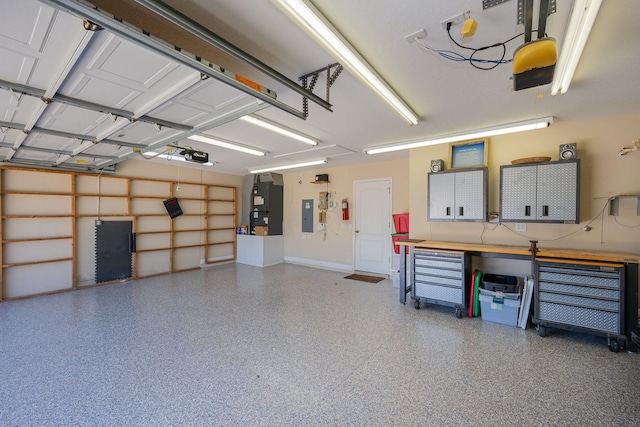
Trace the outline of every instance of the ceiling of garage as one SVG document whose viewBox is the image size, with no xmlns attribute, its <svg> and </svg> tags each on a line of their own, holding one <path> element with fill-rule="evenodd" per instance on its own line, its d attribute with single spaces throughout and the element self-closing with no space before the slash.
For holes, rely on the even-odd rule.
<svg viewBox="0 0 640 427">
<path fill-rule="evenodd" d="M 328 167 L 406 157 L 408 152 L 366 155 L 363 148 L 442 135 L 550 115 L 559 123 L 638 112 L 639 87 L 636 76 L 640 63 L 640 46 L 634 42 L 635 17 L 640 16 L 640 2 L 630 0 L 604 1 L 568 94 L 551 96 L 550 85 L 514 92 L 512 86 L 510 64 L 503 64 L 490 71 L 477 70 L 467 62 L 444 59 L 426 47 L 468 54 L 451 43 L 440 22 L 466 11 L 479 22 L 475 36 L 461 41 L 458 32 L 452 33 L 461 44 L 478 48 L 510 39 L 524 30 L 516 22 L 517 0 L 510 0 L 483 11 L 482 0 L 423 1 L 359 0 L 344 1 L 316 0 L 312 2 L 421 118 L 417 126 L 409 126 L 347 71 L 339 75 L 330 90 L 331 112 L 311 101 L 306 121 L 286 110 L 302 110 L 302 94 L 173 26 L 133 0 L 94 0 L 92 4 L 132 25 L 168 42 L 169 50 L 182 47 L 183 53 L 201 58 L 212 74 L 223 73 L 222 78 L 203 78 L 202 70 L 181 62 L 163 52 L 145 47 L 112 30 L 88 31 L 83 28 L 83 15 L 51 7 L 52 2 L 0 0 L 0 88 L 0 159 L 14 164 L 84 170 L 109 169 L 126 158 L 150 157 L 166 149 L 167 144 L 190 146 L 208 152 L 213 166 L 185 163 L 181 165 L 243 175 L 253 169 L 326 158 Z M 331 57 L 269 1 L 205 0 L 171 0 L 166 3 L 292 80 L 336 62 Z M 236 119 L 251 112 L 321 141 L 315 148 Z M 191 134 L 207 135 L 261 150 L 267 155 L 258 157 L 186 139 Z M 561 0 L 547 25 L 547 34 L 561 42 L 572 2 Z M 252 90 L 238 89 L 235 72 L 264 87 L 258 99 Z M 314 94 L 325 99 L 326 72 L 320 73 Z M 407 42 L 404 37 L 425 28 L 423 45 Z M 523 41 L 522 35 L 507 44 L 507 60 Z M 502 50 L 488 49 L 486 58 L 499 59 Z M 613 151 L 629 141 L 612 141 Z M 151 162 L 168 162 L 156 156 Z"/>
</svg>

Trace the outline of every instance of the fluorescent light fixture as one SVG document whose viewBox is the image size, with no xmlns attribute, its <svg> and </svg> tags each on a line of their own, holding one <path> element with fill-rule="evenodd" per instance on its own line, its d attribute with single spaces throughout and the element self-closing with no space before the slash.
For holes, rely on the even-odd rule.
<svg viewBox="0 0 640 427">
<path fill-rule="evenodd" d="M 163 154 L 159 154 L 156 152 L 149 152 L 149 154 L 157 154 L 159 155 L 153 157 L 166 159 L 172 161 L 178 161 L 184 162 L 188 161 L 184 158 L 177 155 Z M 191 162 L 194 164 L 200 164 L 204 166 L 214 166 L 214 163 L 210 162 L 203 163 Z"/>
<path fill-rule="evenodd" d="M 297 168 L 311 166 L 323 164 L 327 163 L 327 159 L 318 160 L 300 163 L 266 168 L 254 170 L 251 170 L 250 173 L 254 174 L 266 172 L 276 171 Z"/>
<path fill-rule="evenodd" d="M 448 143 L 470 139 L 481 138 L 544 128 L 550 126 L 553 122 L 553 117 L 548 117 L 526 121 L 513 123 L 470 131 L 442 136 L 434 138 L 393 144 L 366 149 L 364 150 L 366 154 L 377 154 L 395 151 L 422 147 L 432 145 Z"/>
<path fill-rule="evenodd" d="M 229 142 L 200 135 L 190 135 L 188 139 L 205 143 L 225 148 L 250 154 L 257 156 L 264 156 L 267 154 L 264 152 L 259 150 Z"/>
<path fill-rule="evenodd" d="M 266 119 L 255 116 L 248 115 L 240 117 L 240 120 L 244 121 L 290 138 L 294 139 L 307 144 L 314 146 L 318 145 L 318 140 L 309 137 L 292 130 L 279 124 L 277 124 Z"/>
<path fill-rule="evenodd" d="M 321 45 L 343 66 L 366 85 L 411 125 L 417 125 L 418 117 L 410 108 L 378 74 L 373 68 L 350 44 L 324 16 L 307 0 L 272 0 L 278 7 Z"/>
<path fill-rule="evenodd" d="M 551 94 L 555 95 L 559 92 L 563 94 L 567 92 L 577 66 L 602 2 L 602 0 L 575 0 L 567 28 L 551 88 Z"/>
</svg>

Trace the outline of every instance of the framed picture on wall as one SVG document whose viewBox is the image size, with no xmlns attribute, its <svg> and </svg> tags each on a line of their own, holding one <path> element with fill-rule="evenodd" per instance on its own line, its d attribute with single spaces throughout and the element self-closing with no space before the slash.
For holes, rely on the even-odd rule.
<svg viewBox="0 0 640 427">
<path fill-rule="evenodd" d="M 449 164 L 451 169 L 465 168 L 487 166 L 488 164 L 488 138 L 482 138 L 484 139 L 473 140 L 451 143 L 449 145 Z"/>
</svg>

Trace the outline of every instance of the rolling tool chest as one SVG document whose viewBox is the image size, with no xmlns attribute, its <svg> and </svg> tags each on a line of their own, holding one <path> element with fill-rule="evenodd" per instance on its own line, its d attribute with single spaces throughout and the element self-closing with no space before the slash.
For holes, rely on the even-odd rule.
<svg viewBox="0 0 640 427">
<path fill-rule="evenodd" d="M 421 302 L 424 302 L 455 307 L 455 314 L 458 318 L 462 317 L 462 312 L 467 306 L 468 290 L 468 280 L 470 267 L 469 256 L 463 251 L 433 251 L 414 249 L 411 255 L 413 264 L 412 275 L 413 286 L 411 292 L 411 297 L 414 301 L 415 308 L 419 310 Z"/>
<path fill-rule="evenodd" d="M 537 282 L 534 295 L 534 321 L 538 326 L 539 336 L 545 336 L 549 326 L 564 329 L 573 329 L 592 334 L 608 337 L 610 350 L 615 352 L 626 345 L 624 322 L 624 282 L 624 269 L 622 264 L 573 264 L 557 262 L 544 262 L 536 261 L 535 265 Z"/>
</svg>

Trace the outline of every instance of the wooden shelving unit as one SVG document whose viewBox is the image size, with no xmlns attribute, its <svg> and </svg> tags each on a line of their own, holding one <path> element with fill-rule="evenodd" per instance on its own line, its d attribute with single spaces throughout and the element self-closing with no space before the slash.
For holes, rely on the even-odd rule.
<svg viewBox="0 0 640 427">
<path fill-rule="evenodd" d="M 145 178 L 138 178 L 2 167 L 0 171 L 0 257 L 2 261 L 2 274 L 0 278 L 0 301 L 95 286 L 95 220 L 113 221 L 124 220 L 132 222 L 132 232 L 136 234 L 137 250 L 132 256 L 132 279 L 168 274 L 200 268 L 204 264 L 211 264 L 235 260 L 236 254 L 235 224 L 236 220 L 236 187 L 206 183 L 182 182 Z M 185 214 L 171 220 L 161 201 L 177 196 Z"/>
</svg>

